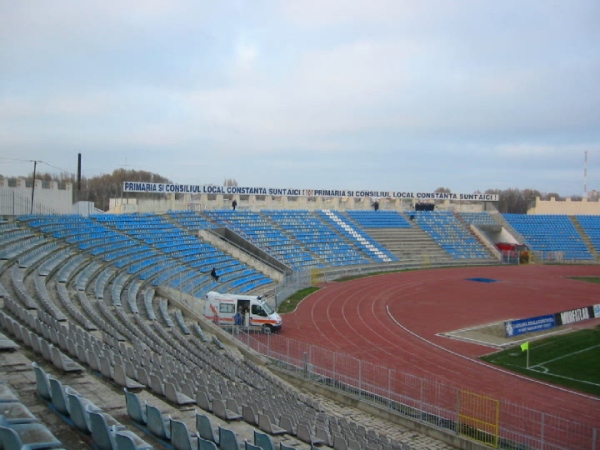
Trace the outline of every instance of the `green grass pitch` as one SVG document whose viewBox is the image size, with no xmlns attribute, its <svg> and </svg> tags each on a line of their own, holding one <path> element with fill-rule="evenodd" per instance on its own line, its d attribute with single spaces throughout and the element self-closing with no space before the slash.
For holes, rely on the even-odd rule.
<svg viewBox="0 0 600 450">
<path fill-rule="evenodd" d="M 484 361 L 548 382 L 595 395 L 600 396 L 600 326 L 592 329 L 586 329 L 529 342 L 529 369 L 527 369 L 527 353 L 518 346 L 482 357 Z"/>
</svg>

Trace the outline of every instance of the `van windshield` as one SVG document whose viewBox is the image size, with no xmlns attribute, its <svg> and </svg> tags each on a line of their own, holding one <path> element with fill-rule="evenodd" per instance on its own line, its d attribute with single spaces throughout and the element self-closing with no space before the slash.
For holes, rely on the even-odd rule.
<svg viewBox="0 0 600 450">
<path fill-rule="evenodd" d="M 262 306 L 265 311 L 268 314 L 266 315 L 270 315 L 274 313 L 274 311 L 267 303 L 263 303 Z"/>
</svg>

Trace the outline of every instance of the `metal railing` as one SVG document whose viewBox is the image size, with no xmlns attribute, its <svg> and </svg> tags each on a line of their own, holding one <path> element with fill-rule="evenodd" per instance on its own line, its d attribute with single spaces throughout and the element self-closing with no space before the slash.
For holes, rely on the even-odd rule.
<svg viewBox="0 0 600 450">
<path fill-rule="evenodd" d="M 56 211 L 52 208 L 38 202 L 34 202 L 32 207 L 31 198 L 26 197 L 13 190 L 7 189 L 0 189 L 0 215 L 9 216 L 26 215 L 31 213 L 36 214 L 56 214 Z"/>
<path fill-rule="evenodd" d="M 317 282 L 329 282 L 349 277 L 388 272 L 395 272 L 405 270 L 463 266 L 466 265 L 492 265 L 500 263 L 496 260 L 491 259 L 451 259 L 441 258 L 436 256 L 424 254 L 419 261 L 401 261 L 390 263 L 378 263 L 363 265 L 332 267 L 294 272 L 285 276 L 284 280 L 278 284 L 275 290 L 275 302 L 277 307 L 292 294 L 302 289 L 312 286 Z"/>
<path fill-rule="evenodd" d="M 404 371 L 360 360 L 352 356 L 291 339 L 277 334 L 265 335 L 243 332 L 236 336 L 241 342 L 273 360 L 277 367 L 298 378 L 307 379 L 416 421 L 444 429 L 451 433 L 459 434 L 497 448 L 510 449 L 542 449 L 546 450 L 571 449 L 600 449 L 600 429 L 573 419 L 543 412 L 505 400 L 467 392 L 442 380 L 429 378 Z M 490 403 L 497 404 L 496 416 L 489 413 Z M 467 408 L 462 400 L 469 393 L 471 405 Z"/>
</svg>

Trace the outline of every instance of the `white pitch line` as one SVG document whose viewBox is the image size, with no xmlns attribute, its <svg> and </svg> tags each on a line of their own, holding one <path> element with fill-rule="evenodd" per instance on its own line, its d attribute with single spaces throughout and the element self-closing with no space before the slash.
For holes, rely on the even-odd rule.
<svg viewBox="0 0 600 450">
<path fill-rule="evenodd" d="M 600 347 L 600 345 L 596 345 L 573 353 L 568 354 L 549 360 L 542 363 L 531 366 L 529 368 L 533 368 L 554 362 L 568 357 L 574 355 L 588 351 L 598 347 Z"/>
<path fill-rule="evenodd" d="M 545 375 L 551 376 L 556 378 L 560 378 L 568 380 L 586 384 L 594 386 L 600 386 L 600 384 L 587 381 L 564 376 L 552 373 L 553 372 L 546 371 L 544 372 L 539 372 L 544 374 Z M 549 370 L 548 369 L 538 365 L 537 367 L 544 368 L 545 370 Z M 530 370 L 533 368 L 531 367 L 528 369 Z M 535 370 L 533 371 L 537 372 L 539 371 Z"/>
<path fill-rule="evenodd" d="M 505 370 L 489 364 L 486 364 L 478 360 L 473 359 L 450 350 L 443 347 L 420 336 L 408 329 L 396 320 L 391 314 L 389 310 L 389 306 L 386 306 L 386 310 L 390 318 L 402 329 L 416 338 L 426 343 L 446 352 L 466 360 L 511 376 L 545 386 L 558 390 L 569 393 L 589 399 L 597 401 L 600 401 L 600 398 L 588 395 L 558 386 L 543 382 L 539 380 L 528 377 Z"/>
</svg>

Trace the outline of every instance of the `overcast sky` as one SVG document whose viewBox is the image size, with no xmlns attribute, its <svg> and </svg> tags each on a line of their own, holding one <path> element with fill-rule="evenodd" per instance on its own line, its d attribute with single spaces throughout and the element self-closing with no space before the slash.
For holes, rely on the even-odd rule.
<svg viewBox="0 0 600 450">
<path fill-rule="evenodd" d="M 457 192 L 516 187 L 570 195 L 583 193 L 584 150 L 588 151 L 588 190 L 600 188 L 600 2 L 596 0 L 555 1 L 299 0 L 118 0 L 0 0 L 0 175 L 28 175 L 34 165 L 13 159 L 45 161 L 38 170 L 76 172 L 77 153 L 83 153 L 83 175 L 91 177 L 122 167 L 156 172 L 180 184 L 222 184 L 225 178 L 235 178 L 241 186 L 429 191 L 442 186 Z"/>
</svg>

